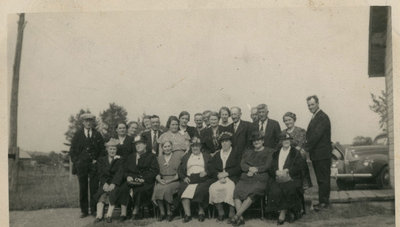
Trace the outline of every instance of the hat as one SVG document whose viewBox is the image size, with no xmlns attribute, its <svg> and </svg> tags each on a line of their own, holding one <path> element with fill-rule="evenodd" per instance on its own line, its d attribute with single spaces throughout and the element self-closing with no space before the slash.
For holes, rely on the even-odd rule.
<svg viewBox="0 0 400 227">
<path fill-rule="evenodd" d="M 201 142 L 200 138 L 196 137 L 193 137 L 191 141 L 191 146 L 201 146 Z"/>
<path fill-rule="evenodd" d="M 80 118 L 83 120 L 93 119 L 94 120 L 96 118 L 93 114 L 89 113 L 85 113 L 81 115 L 80 114 Z"/>
<path fill-rule="evenodd" d="M 144 137 L 140 135 L 139 135 L 135 137 L 133 143 L 133 144 L 137 144 L 137 143 L 141 142 L 145 144 L 146 144 Z"/>
<path fill-rule="evenodd" d="M 279 138 L 281 141 L 286 140 L 293 140 L 293 138 L 290 134 L 286 133 L 282 133 L 279 137 Z"/>
<path fill-rule="evenodd" d="M 232 137 L 233 134 L 229 132 L 222 132 L 218 138 L 218 141 L 221 142 L 227 140 L 231 141 Z"/>
<path fill-rule="evenodd" d="M 119 140 L 111 138 L 106 144 L 105 142 L 105 146 L 107 147 L 112 146 L 117 146 L 119 144 Z"/>
<path fill-rule="evenodd" d="M 263 134 L 261 132 L 257 131 L 256 131 L 252 133 L 250 141 L 251 140 L 252 142 L 258 140 L 263 140 Z"/>
</svg>

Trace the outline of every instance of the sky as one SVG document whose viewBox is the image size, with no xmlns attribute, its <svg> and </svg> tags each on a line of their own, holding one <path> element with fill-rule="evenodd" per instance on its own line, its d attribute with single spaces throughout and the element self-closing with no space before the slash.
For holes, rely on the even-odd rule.
<svg viewBox="0 0 400 227">
<path fill-rule="evenodd" d="M 169 115 L 178 115 L 183 109 L 193 114 L 207 109 L 217 110 L 222 106 L 238 106 L 242 108 L 243 120 L 250 120 L 250 107 L 262 103 L 268 104 L 269 117 L 278 121 L 283 129 L 282 115 L 289 110 L 297 114 L 297 126 L 306 128 L 311 117 L 306 104 L 306 97 L 315 94 L 320 97 L 320 107 L 330 116 L 332 127 L 332 141 L 349 144 L 358 135 L 374 137 L 380 133 L 378 115 L 369 109 L 371 102 L 370 93 L 380 94 L 385 88 L 384 78 L 368 78 L 368 41 L 369 7 L 342 8 L 323 8 L 316 10 L 309 8 L 231 9 L 221 10 L 182 10 L 81 13 L 45 13 L 27 14 L 22 53 L 19 94 L 18 145 L 25 150 L 50 152 L 67 149 L 64 145 L 69 116 L 87 108 L 97 116 L 113 102 L 126 108 L 129 120 L 135 120 L 144 113 L 159 115 L 164 126 Z M 8 20 L 8 75 L 11 82 L 14 57 L 18 15 L 9 15 Z M 192 118 L 189 124 L 194 125 Z"/>
</svg>

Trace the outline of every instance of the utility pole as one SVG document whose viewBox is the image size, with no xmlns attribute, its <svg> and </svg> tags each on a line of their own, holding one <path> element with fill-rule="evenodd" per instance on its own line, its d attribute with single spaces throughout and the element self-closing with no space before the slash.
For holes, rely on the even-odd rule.
<svg viewBox="0 0 400 227">
<path fill-rule="evenodd" d="M 17 122 L 18 118 L 18 98 L 19 80 L 21 57 L 22 52 L 23 34 L 26 23 L 25 20 L 25 13 L 19 14 L 18 28 L 16 48 L 14 63 L 13 71 L 12 86 L 11 94 L 10 111 L 10 120 L 9 143 L 9 164 L 11 175 L 10 189 L 12 190 L 16 189 L 18 176 L 18 170 L 19 150 L 17 144 L 17 130 L 18 126 Z"/>
</svg>

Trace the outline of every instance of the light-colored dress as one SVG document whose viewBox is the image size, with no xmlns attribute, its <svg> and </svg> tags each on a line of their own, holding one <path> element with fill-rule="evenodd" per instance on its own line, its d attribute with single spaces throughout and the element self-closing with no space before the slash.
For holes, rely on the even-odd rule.
<svg viewBox="0 0 400 227">
<path fill-rule="evenodd" d="M 171 141 L 173 144 L 172 148 L 172 152 L 174 153 L 179 152 L 181 157 L 182 157 L 185 152 L 189 149 L 190 143 L 190 137 L 188 133 L 187 132 L 183 133 L 178 131 L 177 133 L 173 133 L 170 131 L 168 131 L 164 133 L 158 138 L 158 142 L 160 145 L 160 152 L 162 149 L 161 144 L 167 141 Z M 159 155 L 162 155 L 161 151 Z"/>
<path fill-rule="evenodd" d="M 209 200 L 210 204 L 221 203 L 226 203 L 232 206 L 234 206 L 233 194 L 234 192 L 235 187 L 235 183 L 227 177 L 225 177 L 225 183 L 221 183 L 219 180 L 212 184 L 209 189 L 209 193 L 210 195 Z M 226 163 L 227 160 L 231 154 L 232 148 L 228 153 L 222 152 L 224 151 L 219 152 L 222 162 L 224 171 L 225 171 Z"/>
<path fill-rule="evenodd" d="M 187 165 L 187 175 L 189 176 L 192 174 L 198 174 L 204 171 L 205 171 L 204 160 L 203 156 L 201 153 L 198 155 L 191 154 L 191 155 L 188 160 Z M 198 185 L 199 184 L 189 184 L 186 188 L 181 197 L 181 198 L 185 198 L 192 199 L 194 196 L 194 194 Z"/>
<path fill-rule="evenodd" d="M 177 174 L 178 168 L 181 162 L 181 156 L 176 153 L 172 153 L 169 159 L 164 155 L 160 156 L 159 155 L 157 159 L 160 170 L 160 175 L 162 179 L 169 180 L 174 179 Z M 157 182 L 155 185 L 153 194 L 152 199 L 153 202 L 156 202 L 156 200 L 162 200 L 166 201 L 170 204 L 174 203 L 173 202 L 173 196 L 178 192 L 179 184 L 180 184 L 178 180 L 167 184 L 161 184 Z"/>
</svg>

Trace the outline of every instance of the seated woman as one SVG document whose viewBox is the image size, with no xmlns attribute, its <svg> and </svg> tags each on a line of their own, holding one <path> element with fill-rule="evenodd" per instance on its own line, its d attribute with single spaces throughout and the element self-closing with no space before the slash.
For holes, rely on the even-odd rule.
<svg viewBox="0 0 400 227">
<path fill-rule="evenodd" d="M 112 220 L 112 216 L 115 205 L 118 201 L 119 190 L 118 186 L 121 182 L 120 175 L 116 174 L 121 171 L 122 165 L 122 161 L 118 155 L 116 155 L 117 151 L 117 145 L 119 144 L 119 140 L 111 139 L 105 144 L 107 151 L 108 155 L 103 157 L 99 158 L 98 165 L 98 173 L 100 184 L 99 190 L 94 196 L 97 200 L 97 213 L 95 223 L 102 221 L 103 217 L 103 210 L 105 204 L 110 204 L 106 216 L 106 221 L 111 224 Z M 126 217 L 126 206 L 121 206 L 121 218 Z"/>
<path fill-rule="evenodd" d="M 175 116 L 170 116 L 167 121 L 166 126 L 168 130 L 168 131 L 164 133 L 158 138 L 158 142 L 160 146 L 159 150 L 162 150 L 161 144 L 167 141 L 171 141 L 173 144 L 173 148 L 172 153 L 180 153 L 178 154 L 183 157 L 184 153 L 187 153 L 190 147 L 190 137 L 188 133 L 187 132 L 179 131 L 179 121 L 177 117 Z M 158 155 L 162 155 L 161 153 Z"/>
<path fill-rule="evenodd" d="M 256 197 L 264 195 L 268 180 L 268 175 L 267 171 L 271 165 L 272 157 L 274 150 L 264 147 L 263 143 L 264 143 L 263 135 L 257 131 L 252 134 L 251 140 L 254 148 L 246 151 L 245 152 L 242 157 L 241 164 L 242 173 L 238 183 L 235 188 L 234 194 L 234 198 L 236 211 L 236 215 L 232 217 L 231 222 L 234 226 L 242 225 L 245 223 L 242 215 L 245 211 L 252 203 Z"/>
<path fill-rule="evenodd" d="M 213 178 L 214 183 L 210 186 L 209 190 L 210 196 L 210 204 L 215 204 L 218 212 L 218 216 L 217 221 L 222 222 L 224 219 L 225 214 L 224 213 L 223 203 L 229 204 L 229 218 L 232 218 L 235 213 L 234 210 L 234 203 L 233 196 L 235 185 L 239 179 L 241 173 L 240 162 L 240 157 L 237 152 L 233 151 L 232 144 L 232 134 L 228 132 L 223 132 L 219 138 L 219 142 L 221 143 L 222 149 L 215 154 L 211 160 L 209 164 L 209 169 L 210 177 Z"/>
<path fill-rule="evenodd" d="M 158 205 L 160 212 L 160 216 L 158 217 L 158 221 L 161 221 L 167 218 L 168 222 L 173 220 L 173 214 L 172 207 L 177 207 L 177 202 L 176 197 L 174 200 L 174 195 L 178 192 L 179 184 L 179 179 L 177 171 L 181 162 L 181 157 L 179 153 L 172 153 L 173 145 L 171 141 L 167 141 L 161 144 L 162 150 L 162 155 L 157 157 L 160 173 L 156 177 L 157 182 L 154 188 L 153 196 L 152 197 L 152 201 Z M 166 206 L 166 212 L 164 211 Z"/>
<path fill-rule="evenodd" d="M 285 220 L 292 221 L 299 217 L 302 206 L 300 195 L 303 191 L 302 185 L 303 187 L 302 171 L 304 167 L 304 161 L 299 151 L 295 147 L 291 145 L 292 137 L 288 134 L 284 133 L 280 136 L 281 146 L 273 155 L 273 159 L 271 167 L 268 172 L 272 180 L 269 189 L 267 206 L 269 211 L 279 211 L 280 213 L 278 221 L 278 225 L 284 224 Z M 289 218 L 287 214 L 289 211 Z"/>
<path fill-rule="evenodd" d="M 191 149 L 182 159 L 181 165 L 178 170 L 179 178 L 182 180 L 179 189 L 178 195 L 182 200 L 182 204 L 184 209 L 185 215 L 183 222 L 189 222 L 191 219 L 191 201 L 198 203 L 198 220 L 202 223 L 205 219 L 205 214 L 204 209 L 207 207 L 209 198 L 209 187 L 213 180 L 209 178 L 207 171 L 207 165 L 210 159 L 210 155 L 201 152 L 201 144 L 198 138 L 194 137 L 192 141 Z"/>
<path fill-rule="evenodd" d="M 146 152 L 146 142 L 142 136 L 138 136 L 134 138 L 134 142 L 137 152 L 130 154 L 127 158 L 124 164 L 123 176 L 126 181 L 121 187 L 123 187 L 123 195 L 125 196 L 124 205 L 128 204 L 129 198 L 129 191 L 132 187 L 133 191 L 133 206 L 132 219 L 140 219 L 139 212 L 139 208 L 148 206 L 151 199 L 152 194 L 155 180 L 155 178 L 159 172 L 156 156 L 150 152 Z"/>
</svg>

